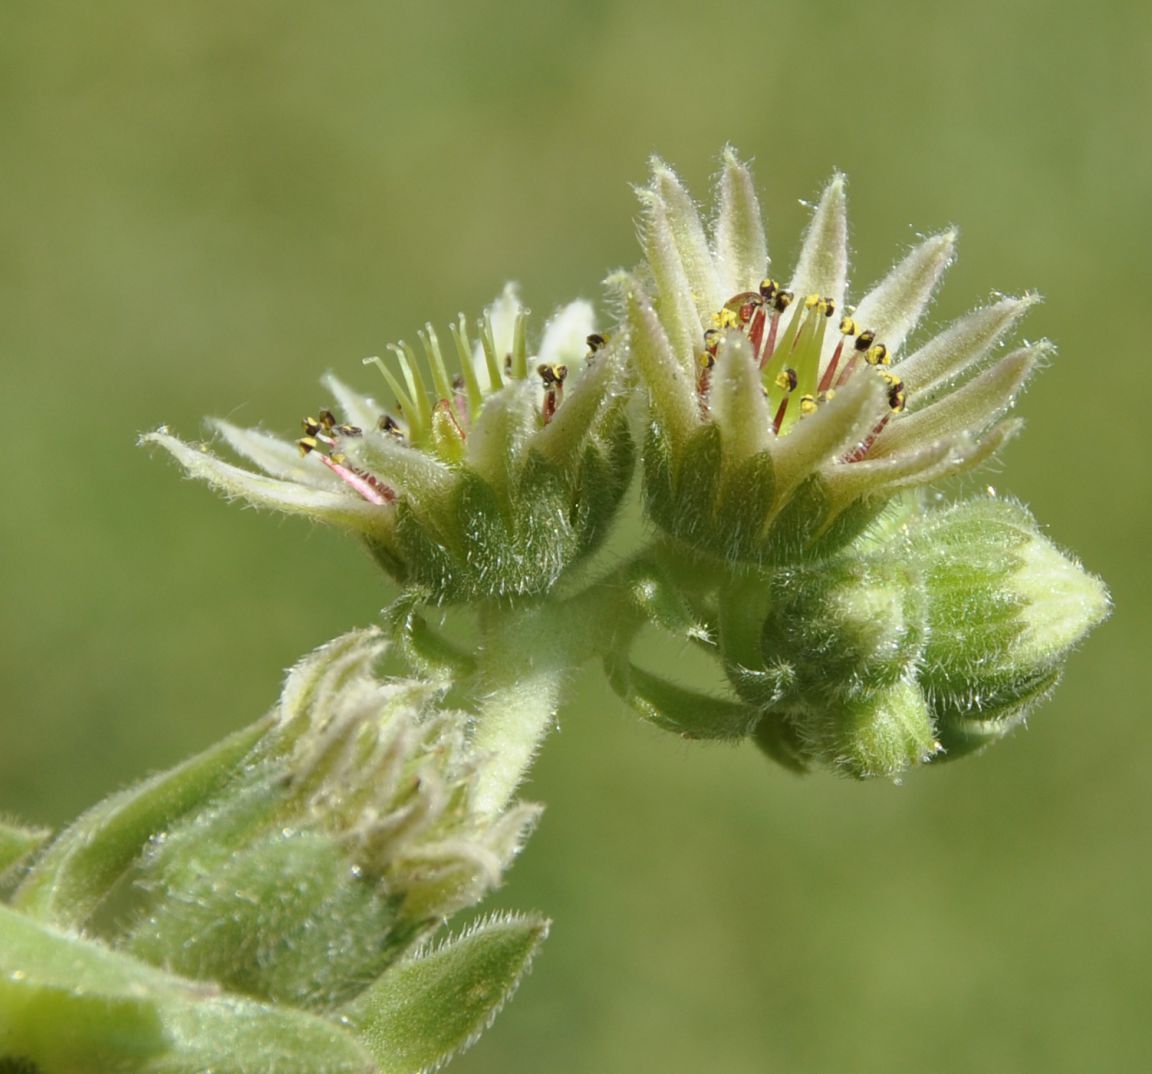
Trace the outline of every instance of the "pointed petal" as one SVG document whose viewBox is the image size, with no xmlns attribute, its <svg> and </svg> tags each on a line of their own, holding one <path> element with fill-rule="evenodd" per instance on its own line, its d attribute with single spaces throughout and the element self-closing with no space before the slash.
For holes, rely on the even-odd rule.
<svg viewBox="0 0 1152 1074">
<path fill-rule="evenodd" d="M 342 444 L 351 460 L 360 464 L 377 478 L 398 492 L 417 499 L 441 494 L 455 478 L 451 468 L 429 453 L 387 433 L 373 431 L 362 438 L 347 441 Z"/>
<path fill-rule="evenodd" d="M 746 336 L 730 331 L 719 348 L 712 376 L 709 405 L 712 416 L 721 431 L 725 468 L 734 467 L 750 456 L 770 448 L 774 439 L 771 430 L 772 419 L 764 393 L 759 371 Z"/>
<path fill-rule="evenodd" d="M 756 289 L 767 271 L 768 253 L 760 206 L 750 171 L 730 146 L 725 148 L 719 187 L 719 214 L 716 222 L 715 237 L 717 271 L 723 288 L 731 295 Z"/>
<path fill-rule="evenodd" d="M 699 424 L 698 405 L 693 374 L 673 352 L 661 321 L 640 285 L 630 276 L 623 275 L 610 279 L 610 284 L 624 292 L 630 346 L 637 370 L 648 389 L 655 417 L 675 444 L 683 444 Z"/>
<path fill-rule="evenodd" d="M 927 239 L 912 250 L 859 304 L 854 317 L 861 328 L 875 330 L 877 341 L 885 344 L 891 353 L 897 352 L 909 333 L 920 320 L 943 273 L 953 260 L 956 232 L 952 229 Z"/>
<path fill-rule="evenodd" d="M 271 476 L 320 489 L 339 490 L 343 484 L 314 458 L 302 457 L 297 447 L 261 430 L 241 428 L 221 419 L 211 419 L 210 424 L 219 432 L 234 451 L 254 463 Z"/>
<path fill-rule="evenodd" d="M 777 493 L 781 506 L 789 493 L 813 472 L 833 462 L 869 434 L 888 409 L 886 386 L 879 376 L 856 375 L 827 402 L 810 415 L 797 422 L 788 435 L 777 441 L 776 467 Z"/>
<path fill-rule="evenodd" d="M 376 533 L 390 525 L 394 512 L 359 499 L 350 493 L 324 491 L 252 473 L 231 465 L 160 430 L 141 437 L 141 443 L 155 443 L 170 452 L 191 476 L 204 480 L 230 497 L 241 497 L 256 505 L 352 528 L 363 532 Z"/>
<path fill-rule="evenodd" d="M 661 199 L 647 188 L 636 191 L 644 208 L 642 242 L 648 267 L 656 287 L 656 299 L 669 341 L 678 355 L 691 355 L 700 347 L 703 330 L 701 317 L 692 296 L 692 288 L 674 238 L 666 207 Z"/>
<path fill-rule="evenodd" d="M 915 409 L 932 390 L 962 375 L 981 361 L 995 345 L 1039 299 L 1037 295 L 1027 295 L 1021 298 L 1005 298 L 987 307 L 974 310 L 952 323 L 948 328 L 900 363 L 898 371 L 908 391 L 910 405 Z"/>
<path fill-rule="evenodd" d="M 669 227 L 691 289 L 692 297 L 701 320 L 709 317 L 731 296 L 723 294 L 700 215 L 689 194 L 671 168 L 658 158 L 652 158 L 652 190 L 663 203 Z"/>
<path fill-rule="evenodd" d="M 930 443 L 916 450 L 878 459 L 838 464 L 825 471 L 824 479 L 836 513 L 863 495 L 888 495 L 900 488 L 926 483 L 934 472 L 940 463 L 951 458 L 957 448 L 953 441 L 946 439 Z"/>
<path fill-rule="evenodd" d="M 790 287 L 797 296 L 817 294 L 834 298 L 838 309 L 843 309 L 846 289 L 847 267 L 847 226 L 845 180 L 843 174 L 835 173 L 823 191 L 806 233 L 798 263 Z"/>
<path fill-rule="evenodd" d="M 335 399 L 338 408 L 348 422 L 365 430 L 375 428 L 380 417 L 386 411 L 372 397 L 360 394 L 346 385 L 333 374 L 328 372 L 322 379 L 322 383 Z"/>
<path fill-rule="evenodd" d="M 546 323 L 538 352 L 540 360 L 544 362 L 575 365 L 582 360 L 588 349 L 587 339 L 595 330 L 595 314 L 592 304 L 585 300 L 576 300 L 560 308 Z"/>
<path fill-rule="evenodd" d="M 497 393 L 488 397 L 474 423 L 467 441 L 467 457 L 470 466 L 498 488 L 505 488 L 512 470 L 535 426 L 535 400 L 537 385 L 527 381 L 512 381 Z"/>
<path fill-rule="evenodd" d="M 911 449 L 917 445 L 965 431 L 977 436 L 996 421 L 1012 404 L 1015 397 L 1041 358 L 1052 352 L 1052 344 L 1042 342 L 1021 348 L 1004 358 L 994 366 L 936 402 L 916 412 L 899 415 L 877 440 L 870 453 L 870 457 L 877 458 Z"/>
</svg>

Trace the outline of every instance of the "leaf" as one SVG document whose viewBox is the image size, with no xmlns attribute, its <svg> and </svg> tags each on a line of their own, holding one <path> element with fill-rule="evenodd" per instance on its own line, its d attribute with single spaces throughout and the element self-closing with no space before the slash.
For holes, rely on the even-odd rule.
<svg viewBox="0 0 1152 1074">
<path fill-rule="evenodd" d="M 51 835 L 50 830 L 28 828 L 0 822 L 0 879 L 5 872 L 43 845 Z"/>
<path fill-rule="evenodd" d="M 129 866 L 150 838 L 210 795 L 228 779 L 236 765 L 268 729 L 268 720 L 262 720 L 232 735 L 175 768 L 110 797 L 89 810 L 59 836 L 16 891 L 11 904 L 36 919 L 62 926 L 79 927 Z"/>
<path fill-rule="evenodd" d="M 488 918 L 461 936 L 427 953 L 404 960 L 388 970 L 367 991 L 339 1012 L 380 1066 L 381 1074 L 414 1074 L 436 1068 L 472 1044 L 488 1026 L 511 995 L 546 936 L 550 922 L 535 915 Z"/>
<path fill-rule="evenodd" d="M 27 1058 L 46 1074 L 253 1074 L 378 1074 L 370 1057 L 351 1034 L 333 1021 L 290 1008 L 278 1008 L 222 992 L 212 984 L 183 979 L 96 943 L 46 926 L 0 906 L 0 1057 Z"/>
</svg>

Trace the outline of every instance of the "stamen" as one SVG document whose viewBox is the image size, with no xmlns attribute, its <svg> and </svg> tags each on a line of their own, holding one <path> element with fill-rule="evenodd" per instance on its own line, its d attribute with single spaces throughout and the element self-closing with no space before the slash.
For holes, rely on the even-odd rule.
<svg viewBox="0 0 1152 1074">
<path fill-rule="evenodd" d="M 586 361 L 592 361 L 598 354 L 602 350 L 607 346 L 610 338 L 598 333 L 593 333 L 587 337 L 586 342 L 588 349 L 588 353 L 586 356 Z"/>
<path fill-rule="evenodd" d="M 567 367 L 563 365 L 552 365 L 543 362 L 537 368 L 537 372 L 540 376 L 544 384 L 545 392 L 543 407 L 543 417 L 546 424 L 553 417 L 562 400 L 563 392 L 563 385 L 568 373 Z"/>
<path fill-rule="evenodd" d="M 320 454 L 320 461 L 325 465 L 339 478 L 367 501 L 383 507 L 397 498 L 395 492 L 372 475 L 346 466 L 332 458 Z"/>
</svg>

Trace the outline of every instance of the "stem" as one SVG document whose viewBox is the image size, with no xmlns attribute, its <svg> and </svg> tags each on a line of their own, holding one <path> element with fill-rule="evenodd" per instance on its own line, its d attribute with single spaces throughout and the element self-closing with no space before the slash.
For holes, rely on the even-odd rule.
<svg viewBox="0 0 1152 1074">
<path fill-rule="evenodd" d="M 633 635 L 643 621 L 628 581 L 637 561 L 633 559 L 569 598 L 550 597 L 535 606 L 511 609 L 488 606 L 480 615 L 482 641 L 475 672 L 464 685 L 476 715 L 473 745 L 487 756 L 479 781 L 478 806 L 493 813 L 504 808 L 529 768 L 546 733 L 553 728 L 567 675 L 589 659 L 612 651 Z"/>
</svg>

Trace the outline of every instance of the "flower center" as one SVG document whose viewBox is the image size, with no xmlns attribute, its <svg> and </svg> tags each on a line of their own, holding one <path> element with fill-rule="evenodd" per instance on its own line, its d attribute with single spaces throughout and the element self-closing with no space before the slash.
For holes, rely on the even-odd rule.
<svg viewBox="0 0 1152 1074">
<path fill-rule="evenodd" d="M 785 436 L 793 425 L 832 397 L 863 365 L 874 367 L 886 383 L 891 414 L 905 409 L 906 393 L 902 380 L 890 371 L 891 355 L 886 345 L 876 340 L 876 332 L 861 328 L 848 312 L 839 322 L 839 337 L 828 360 L 824 360 L 828 324 L 836 312 L 834 299 L 814 294 L 806 296 L 783 325 L 785 311 L 795 306 L 795 296 L 772 279 L 764 279 L 757 290 L 734 295 L 713 317 L 713 325 L 704 334 L 704 348 L 699 358 L 700 369 L 697 386 L 702 408 L 706 410 L 712 369 L 720 345 L 728 331 L 739 331 L 748 338 L 773 419 L 774 433 Z M 867 440 L 844 461 L 863 457 L 890 418 L 887 414 Z"/>
<path fill-rule="evenodd" d="M 357 459 L 360 454 L 346 441 L 388 435 L 451 464 L 463 462 L 467 438 L 485 400 L 511 382 L 527 380 L 530 366 L 525 339 L 525 323 L 529 311 L 521 309 L 514 320 L 511 349 L 500 361 L 490 315 L 478 320 L 479 344 L 475 358 L 463 313 L 450 327 L 460 371 L 451 375 L 436 333 L 430 322 L 417 334 L 425 357 L 422 363 L 413 348 L 403 341 L 388 346 L 395 356 L 397 369 L 393 369 L 378 356 L 363 360 L 378 367 L 395 398 L 396 417 L 382 413 L 374 429 L 367 430 L 340 421 L 327 409 L 302 420 L 304 435 L 296 442 L 302 456 L 313 456 L 368 502 L 384 505 L 395 501 L 397 492 L 367 470 L 349 461 L 349 452 Z M 562 404 L 568 366 L 544 361 L 534 368 L 543 388 L 537 412 L 540 425 L 547 425 Z M 606 336 L 593 334 L 587 337 L 588 363 L 609 343 Z"/>
</svg>

